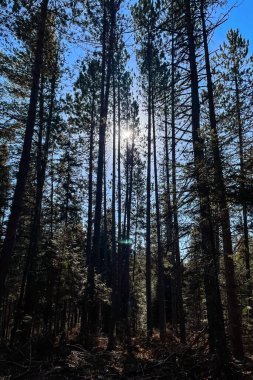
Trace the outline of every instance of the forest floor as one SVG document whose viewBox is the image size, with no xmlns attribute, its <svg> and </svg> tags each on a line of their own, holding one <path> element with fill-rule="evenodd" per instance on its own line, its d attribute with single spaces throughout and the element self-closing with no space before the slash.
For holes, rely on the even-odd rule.
<svg viewBox="0 0 253 380">
<path fill-rule="evenodd" d="M 133 380 L 178 379 L 182 380 L 187 379 L 203 380 L 208 379 L 253 379 L 253 361 L 248 357 L 244 362 L 230 361 L 230 375 L 226 377 L 221 373 L 215 373 L 215 361 L 207 354 L 206 346 L 199 344 L 180 345 L 176 340 L 161 344 L 158 339 L 153 339 L 148 347 L 143 339 L 132 340 L 131 346 L 125 347 L 119 346 L 113 351 L 108 351 L 106 347 L 107 343 L 105 338 L 100 338 L 96 347 L 87 351 L 83 346 L 75 342 L 67 343 L 62 342 L 55 345 L 51 345 L 42 340 L 35 345 L 27 344 L 20 348 L 10 349 L 5 346 L 0 347 L 0 380 L 12 380 L 16 379 L 35 380 L 63 380 L 67 379 L 84 380 Z"/>
</svg>

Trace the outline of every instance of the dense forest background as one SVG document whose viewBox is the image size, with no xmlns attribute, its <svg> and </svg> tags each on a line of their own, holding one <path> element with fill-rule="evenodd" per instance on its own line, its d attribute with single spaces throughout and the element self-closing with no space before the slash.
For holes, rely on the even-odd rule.
<svg viewBox="0 0 253 380">
<path fill-rule="evenodd" d="M 228 31 L 225 41 L 213 51 L 212 37 L 230 15 L 225 0 L 141 0 L 133 2 L 118 0 L 1 0 L 0 5 L 0 239 L 0 358 L 5 378 L 45 379 L 54 378 L 96 379 L 100 378 L 165 379 L 250 378 L 253 324 L 252 294 L 253 244 L 253 56 L 249 54 L 250 42 L 236 29 Z M 57 350 L 69 349 L 68 355 L 77 357 L 84 377 L 63 372 L 58 376 L 51 370 L 41 378 L 45 354 Z M 109 370 L 106 366 L 113 358 L 105 353 L 127 353 L 129 377 L 123 377 L 122 369 L 117 371 L 121 358 L 115 359 Z M 82 367 L 90 352 L 101 357 L 87 367 Z M 103 375 L 91 374 L 91 367 L 97 369 L 102 356 Z M 247 369 L 238 366 L 246 361 Z M 151 374 L 145 377 L 147 367 Z"/>
</svg>

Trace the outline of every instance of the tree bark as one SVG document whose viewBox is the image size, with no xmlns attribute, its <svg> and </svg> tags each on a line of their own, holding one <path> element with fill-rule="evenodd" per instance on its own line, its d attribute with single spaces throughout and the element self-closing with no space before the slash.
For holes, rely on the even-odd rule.
<svg viewBox="0 0 253 380">
<path fill-rule="evenodd" d="M 153 145 L 154 167 L 155 191 L 156 220 L 157 240 L 157 269 L 158 279 L 157 277 L 158 284 L 157 288 L 158 292 L 157 294 L 159 311 L 159 323 L 160 338 L 163 342 L 166 337 L 166 322 L 165 299 L 164 272 L 163 253 L 161 239 L 161 231 L 160 224 L 161 220 L 160 215 L 160 203 L 158 187 L 157 159 L 156 150 L 156 133 L 155 118 L 154 95 L 152 90 L 151 100 L 152 114 L 153 136 Z"/>
<path fill-rule="evenodd" d="M 238 74 L 239 73 L 235 72 L 235 83 L 236 105 L 236 112 L 238 128 L 239 146 L 240 168 L 240 190 L 244 195 L 245 187 L 245 178 L 244 159 L 243 126 L 242 124 L 241 111 L 240 92 L 238 80 Z M 250 303 L 251 308 L 252 306 L 251 296 L 252 294 L 251 278 L 250 259 L 249 241 L 248 222 L 248 210 L 246 202 L 243 202 L 242 212 L 243 216 L 243 224 L 244 246 L 244 256 L 246 273 L 247 287 L 247 293 Z M 251 313 L 252 315 L 252 310 Z"/>
<path fill-rule="evenodd" d="M 115 22 L 116 10 L 114 0 L 110 0 L 109 9 L 110 23 L 108 23 L 108 10 L 105 3 L 104 8 L 102 45 L 102 74 L 101 83 L 100 114 L 99 139 L 97 173 L 96 193 L 95 208 L 94 229 L 92 255 L 88 277 L 89 296 L 90 300 L 91 311 L 89 320 L 92 332 L 97 331 L 97 324 L 99 313 L 97 302 L 94 302 L 94 289 L 95 285 L 94 283 L 95 267 L 98 272 L 101 270 L 100 254 L 101 240 L 101 224 L 102 212 L 103 190 L 104 165 L 105 147 L 105 133 L 107 126 L 108 102 L 112 68 L 112 62 L 114 51 L 114 41 L 115 37 L 114 33 L 115 29 Z M 108 24 L 109 26 L 109 40 L 107 44 L 108 32 Z"/>
<path fill-rule="evenodd" d="M 243 357 L 243 348 L 241 330 L 241 320 L 236 291 L 236 286 L 234 265 L 232 257 L 233 253 L 229 211 L 226 198 L 226 194 L 221 157 L 220 152 L 215 111 L 213 87 L 207 35 L 204 8 L 205 1 L 201 0 L 201 4 L 200 8 L 202 24 L 205 56 L 205 60 L 208 94 L 209 112 L 210 126 L 212 131 L 211 138 L 214 163 L 216 188 L 217 190 L 216 194 L 220 208 L 223 244 L 224 254 L 225 274 L 228 308 L 229 332 L 233 354 L 237 358 Z"/>
<path fill-rule="evenodd" d="M 117 270 L 118 274 L 117 283 L 117 304 L 118 308 L 117 312 L 117 316 L 119 319 L 120 312 L 121 298 L 122 276 L 122 270 L 121 266 L 122 260 L 122 246 L 120 242 L 122 238 L 122 210 L 121 177 L 121 97 L 120 86 L 121 82 L 120 67 L 120 55 L 118 52 L 117 82 L 118 80 L 117 87 L 117 111 L 118 133 L 118 139 L 117 144 L 118 152 L 118 158 L 117 156 L 118 164 L 117 170 L 118 178 L 117 188 L 118 194 L 118 234 L 117 236 L 118 240 L 117 251 L 118 255 L 117 264 Z"/>
<path fill-rule="evenodd" d="M 40 233 L 41 211 L 43 195 L 43 190 L 45 182 L 48 158 L 48 153 L 49 149 L 53 115 L 55 98 L 56 75 L 54 72 L 51 83 L 49 112 L 46 127 L 46 135 L 44 147 L 42 143 L 43 123 L 42 122 L 39 134 L 41 136 L 41 140 L 38 145 L 37 162 L 37 186 L 36 193 L 35 212 L 31 230 L 31 238 L 27 256 L 27 262 L 26 266 L 27 272 L 27 278 L 25 300 L 25 313 L 31 315 L 35 311 L 34 307 L 37 302 L 37 293 L 35 284 L 36 278 L 36 269 L 35 269 L 38 250 L 38 246 L 40 238 Z M 41 118 L 44 119 L 44 110 L 42 105 L 42 113 Z"/>
<path fill-rule="evenodd" d="M 104 155 L 105 151 L 105 133 L 107 125 L 108 104 L 110 83 L 112 68 L 112 62 L 114 46 L 115 11 L 115 7 L 114 0 L 110 0 L 110 26 L 109 47 L 106 46 L 106 38 L 108 25 L 107 16 L 107 11 L 105 6 L 104 12 L 103 39 L 102 73 L 101 88 L 101 99 L 99 135 L 99 146 L 98 157 L 97 176 L 96 193 L 95 216 L 94 228 L 93 249 L 93 258 L 95 266 L 99 269 L 100 263 L 99 264 L 100 236 L 101 233 L 100 228 L 102 212 L 103 184 Z"/>
<path fill-rule="evenodd" d="M 92 218 L 93 212 L 92 207 L 93 209 L 93 166 L 94 144 L 95 114 L 95 91 L 93 88 L 92 95 L 91 118 L 90 132 L 89 137 L 89 163 L 88 186 L 88 219 L 87 230 L 86 253 L 86 263 L 89 271 L 91 263 L 92 257 L 91 259 L 92 251 L 92 227 L 93 223 Z M 86 328 L 87 316 L 86 292 L 83 296 L 81 320 L 80 335 L 84 342 L 86 341 L 88 332 Z"/>
<path fill-rule="evenodd" d="M 190 1 L 184 0 L 185 15 L 185 19 L 188 42 L 191 88 L 192 118 L 192 136 L 194 157 L 195 175 L 200 206 L 200 227 L 202 248 L 204 256 L 204 282 L 206 298 L 207 312 L 209 332 L 209 343 L 210 351 L 216 354 L 217 364 L 223 367 L 227 360 L 227 347 L 221 301 L 216 263 L 216 256 L 213 232 L 213 228 L 211 220 L 211 212 L 208 186 L 206 180 L 205 166 L 204 147 L 203 140 L 200 135 L 200 111 L 199 90 L 198 75 L 196 59 L 196 52 L 194 32 L 194 28 L 192 19 Z"/>
<path fill-rule="evenodd" d="M 147 318 L 147 336 L 148 342 L 152 336 L 153 331 L 152 316 L 152 307 L 151 284 L 151 132 L 152 128 L 151 111 L 151 83 L 152 79 L 151 70 L 151 57 L 152 53 L 151 40 L 150 32 L 149 31 L 148 42 L 148 120 L 147 153 L 147 178 L 146 187 L 147 191 L 146 210 L 146 296 Z"/>
<path fill-rule="evenodd" d="M 112 350 L 115 345 L 115 327 L 117 308 L 117 266 L 116 243 L 116 95 L 115 72 L 115 62 L 113 59 L 113 83 L 112 81 L 113 89 L 113 151 L 112 174 L 112 226 L 111 230 L 112 252 L 112 295 L 110 324 L 110 328 L 108 342 L 108 349 Z"/>
<path fill-rule="evenodd" d="M 176 165 L 176 142 L 175 107 L 175 57 L 174 24 L 174 16 L 172 16 L 172 37 L 171 60 L 171 117 L 172 139 L 171 143 L 172 145 L 172 196 L 173 224 L 173 234 L 172 251 L 173 273 L 174 271 L 173 286 L 176 288 L 174 292 L 176 293 L 175 296 L 172 292 L 172 298 L 173 304 L 176 300 L 176 309 L 173 314 L 177 323 L 177 315 L 179 320 L 180 338 L 181 342 L 185 343 L 186 339 L 185 322 L 182 289 L 182 272 L 180 255 L 179 236 L 178 210 L 177 201 L 177 188 Z"/>
</svg>

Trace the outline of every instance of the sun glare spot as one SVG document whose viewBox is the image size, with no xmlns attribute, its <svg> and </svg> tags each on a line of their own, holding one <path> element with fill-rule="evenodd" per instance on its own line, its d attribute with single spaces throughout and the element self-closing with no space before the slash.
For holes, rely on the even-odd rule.
<svg viewBox="0 0 253 380">
<path fill-rule="evenodd" d="M 122 138 L 125 139 L 130 139 L 132 135 L 132 131 L 129 129 L 125 129 L 127 130 L 123 130 L 122 134 Z"/>
</svg>

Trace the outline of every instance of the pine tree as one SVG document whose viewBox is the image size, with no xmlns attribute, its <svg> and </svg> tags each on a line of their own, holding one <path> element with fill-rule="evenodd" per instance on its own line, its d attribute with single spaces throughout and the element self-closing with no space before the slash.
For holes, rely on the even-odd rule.
<svg viewBox="0 0 253 380">
<path fill-rule="evenodd" d="M 4 288 L 10 260 L 13 252 L 18 224 L 20 216 L 21 208 L 20 206 L 22 203 L 24 195 L 25 187 L 29 169 L 31 147 L 36 117 L 36 107 L 38 99 L 39 87 L 39 83 L 42 66 L 43 58 L 44 37 L 45 33 L 48 7 L 48 0 L 43 0 L 41 4 L 40 17 L 38 24 L 36 47 L 34 62 L 32 83 L 29 107 L 28 111 L 25 136 L 22 153 L 19 166 L 19 169 L 15 191 L 5 237 L 2 249 L 0 271 L 0 300 L 2 300 L 4 293 Z"/>
<path fill-rule="evenodd" d="M 190 0 L 184 0 L 185 14 L 185 25 L 187 34 L 189 61 L 191 76 L 191 104 L 192 108 L 191 112 L 192 124 L 192 139 L 194 155 L 195 176 L 197 184 L 200 213 L 200 225 L 203 253 L 205 262 L 204 265 L 204 279 L 207 307 L 207 312 L 209 327 L 209 340 L 210 350 L 216 353 L 219 362 L 219 366 L 223 366 L 227 361 L 227 350 L 224 323 L 222 311 L 217 269 L 217 260 L 213 238 L 213 228 L 211 220 L 210 195 L 207 182 L 205 176 L 205 162 L 203 140 L 199 133 L 200 127 L 200 104 L 199 95 L 198 74 L 196 58 L 196 44 L 195 40 L 193 19 Z"/>
<path fill-rule="evenodd" d="M 250 172 L 245 167 L 245 150 L 247 146 L 248 131 L 250 126 L 248 118 L 248 114 L 250 106 L 250 101 L 252 94 L 248 84 L 251 80 L 252 66 L 252 62 L 248 56 L 249 42 L 242 38 L 238 30 L 230 30 L 227 35 L 227 41 L 220 47 L 220 51 L 215 55 L 215 65 L 220 65 L 215 74 L 219 81 L 220 89 L 216 92 L 220 99 L 216 99 L 217 105 L 220 112 L 220 123 L 222 128 L 226 128 L 230 135 L 230 142 L 235 146 L 237 165 L 229 159 L 229 164 L 231 168 L 230 181 L 232 180 L 232 185 L 230 184 L 228 188 L 228 193 L 236 203 L 241 204 L 243 237 L 246 277 L 248 285 L 248 297 L 251 297 L 252 289 L 250 271 L 249 241 L 248 214 L 247 188 L 251 185 L 249 179 Z M 229 155 L 230 146 L 224 153 Z"/>
<path fill-rule="evenodd" d="M 243 357 L 243 349 L 241 331 L 241 320 L 239 307 L 237 298 L 236 289 L 234 265 L 232 257 L 233 252 L 229 211 L 226 196 L 226 192 L 220 151 L 216 120 L 212 78 L 209 55 L 208 40 L 205 15 L 205 2 L 202 0 L 200 6 L 200 10 L 203 34 L 203 40 L 205 55 L 205 63 L 207 82 L 209 111 L 209 115 L 211 132 L 211 140 L 213 152 L 213 157 L 217 194 L 216 194 L 220 209 L 222 231 L 224 255 L 224 260 L 226 284 L 228 303 L 228 315 L 233 355 L 238 358 Z"/>
</svg>

